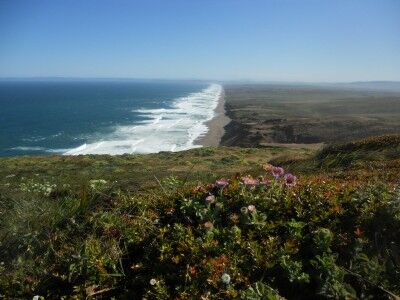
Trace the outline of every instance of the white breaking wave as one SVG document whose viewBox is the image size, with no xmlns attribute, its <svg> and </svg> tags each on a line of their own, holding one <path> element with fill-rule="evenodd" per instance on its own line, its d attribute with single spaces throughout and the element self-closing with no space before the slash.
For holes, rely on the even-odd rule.
<svg viewBox="0 0 400 300">
<path fill-rule="evenodd" d="M 205 123 L 213 118 L 222 92 L 222 86 L 217 84 L 212 84 L 200 92 L 192 93 L 185 97 L 177 98 L 173 103 L 171 108 L 153 109 L 145 109 L 135 110 L 134 112 L 151 119 L 148 121 L 143 121 L 131 126 L 118 126 L 114 132 L 102 140 L 91 143 L 87 143 L 76 148 L 66 151 L 64 155 L 95 154 L 114 154 L 112 155 L 131 153 L 156 153 L 162 151 L 179 151 L 201 146 L 194 144 L 195 140 L 201 136 L 207 133 L 208 129 Z"/>
<path fill-rule="evenodd" d="M 30 146 L 20 146 L 16 147 L 10 148 L 10 150 L 27 151 L 42 151 L 46 150 L 45 148 L 36 146 L 28 147 Z"/>
</svg>

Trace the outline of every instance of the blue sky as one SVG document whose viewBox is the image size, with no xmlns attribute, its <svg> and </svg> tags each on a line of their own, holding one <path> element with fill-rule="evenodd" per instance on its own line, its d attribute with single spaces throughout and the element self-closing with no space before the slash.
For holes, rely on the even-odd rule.
<svg viewBox="0 0 400 300">
<path fill-rule="evenodd" d="M 0 77 L 62 76 L 67 77 L 120 77 L 143 78 L 188 79 L 307 81 L 400 80 L 400 0 L 181 0 L 145 0 L 139 1 L 105 0 L 41 0 L 0 0 Z"/>
</svg>

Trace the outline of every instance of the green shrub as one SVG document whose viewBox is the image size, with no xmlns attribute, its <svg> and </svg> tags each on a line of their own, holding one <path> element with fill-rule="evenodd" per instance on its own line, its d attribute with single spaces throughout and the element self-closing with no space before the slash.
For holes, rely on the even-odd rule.
<svg viewBox="0 0 400 300">
<path fill-rule="evenodd" d="M 297 186 L 287 186 L 284 179 L 269 179 L 265 175 L 258 179 L 234 177 L 226 187 L 223 181 L 189 190 L 181 179 L 171 176 L 159 182 L 163 189 L 143 194 L 130 194 L 108 189 L 105 182 L 94 181 L 94 187 L 84 186 L 77 192 L 70 191 L 55 198 L 48 194 L 34 193 L 28 198 L 15 201 L 7 207 L 8 215 L 2 215 L 0 254 L 2 258 L 0 265 L 0 292 L 3 296 L 29 298 L 36 294 L 49 298 L 58 298 L 62 296 L 149 299 L 254 299 L 367 298 L 389 298 L 389 294 L 400 293 L 400 262 L 399 258 L 400 232 L 400 203 L 398 190 L 383 184 L 354 185 L 336 181 L 300 181 Z"/>
</svg>

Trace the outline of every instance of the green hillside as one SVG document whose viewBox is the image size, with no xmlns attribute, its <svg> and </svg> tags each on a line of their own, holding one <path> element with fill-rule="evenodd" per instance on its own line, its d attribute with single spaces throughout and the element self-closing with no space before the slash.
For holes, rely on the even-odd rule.
<svg viewBox="0 0 400 300">
<path fill-rule="evenodd" d="M 162 153 L 149 155 L 0 158 L 0 296 L 8 298 L 32 298 L 35 294 L 48 299 L 58 298 L 175 299 L 357 299 L 396 299 L 400 293 L 400 195 L 399 191 L 400 149 L 400 136 L 384 136 L 348 143 L 328 146 L 320 150 L 296 148 L 270 147 L 255 149 L 229 148 L 204 148 L 175 153 Z M 274 169 L 268 163 L 284 168 Z"/>
</svg>

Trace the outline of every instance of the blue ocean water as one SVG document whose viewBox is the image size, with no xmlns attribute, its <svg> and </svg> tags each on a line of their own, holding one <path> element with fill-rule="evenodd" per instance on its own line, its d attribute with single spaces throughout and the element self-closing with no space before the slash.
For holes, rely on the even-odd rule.
<svg viewBox="0 0 400 300">
<path fill-rule="evenodd" d="M 176 151 L 196 147 L 195 140 L 208 131 L 204 123 L 212 118 L 222 90 L 221 85 L 198 82 L 108 80 L 51 80 L 47 81 L 21 80 L 17 81 L 3 80 L 0 84 L 0 156 L 58 154 L 76 155 L 81 154 L 104 154 L 149 153 L 164 151 Z"/>
</svg>

